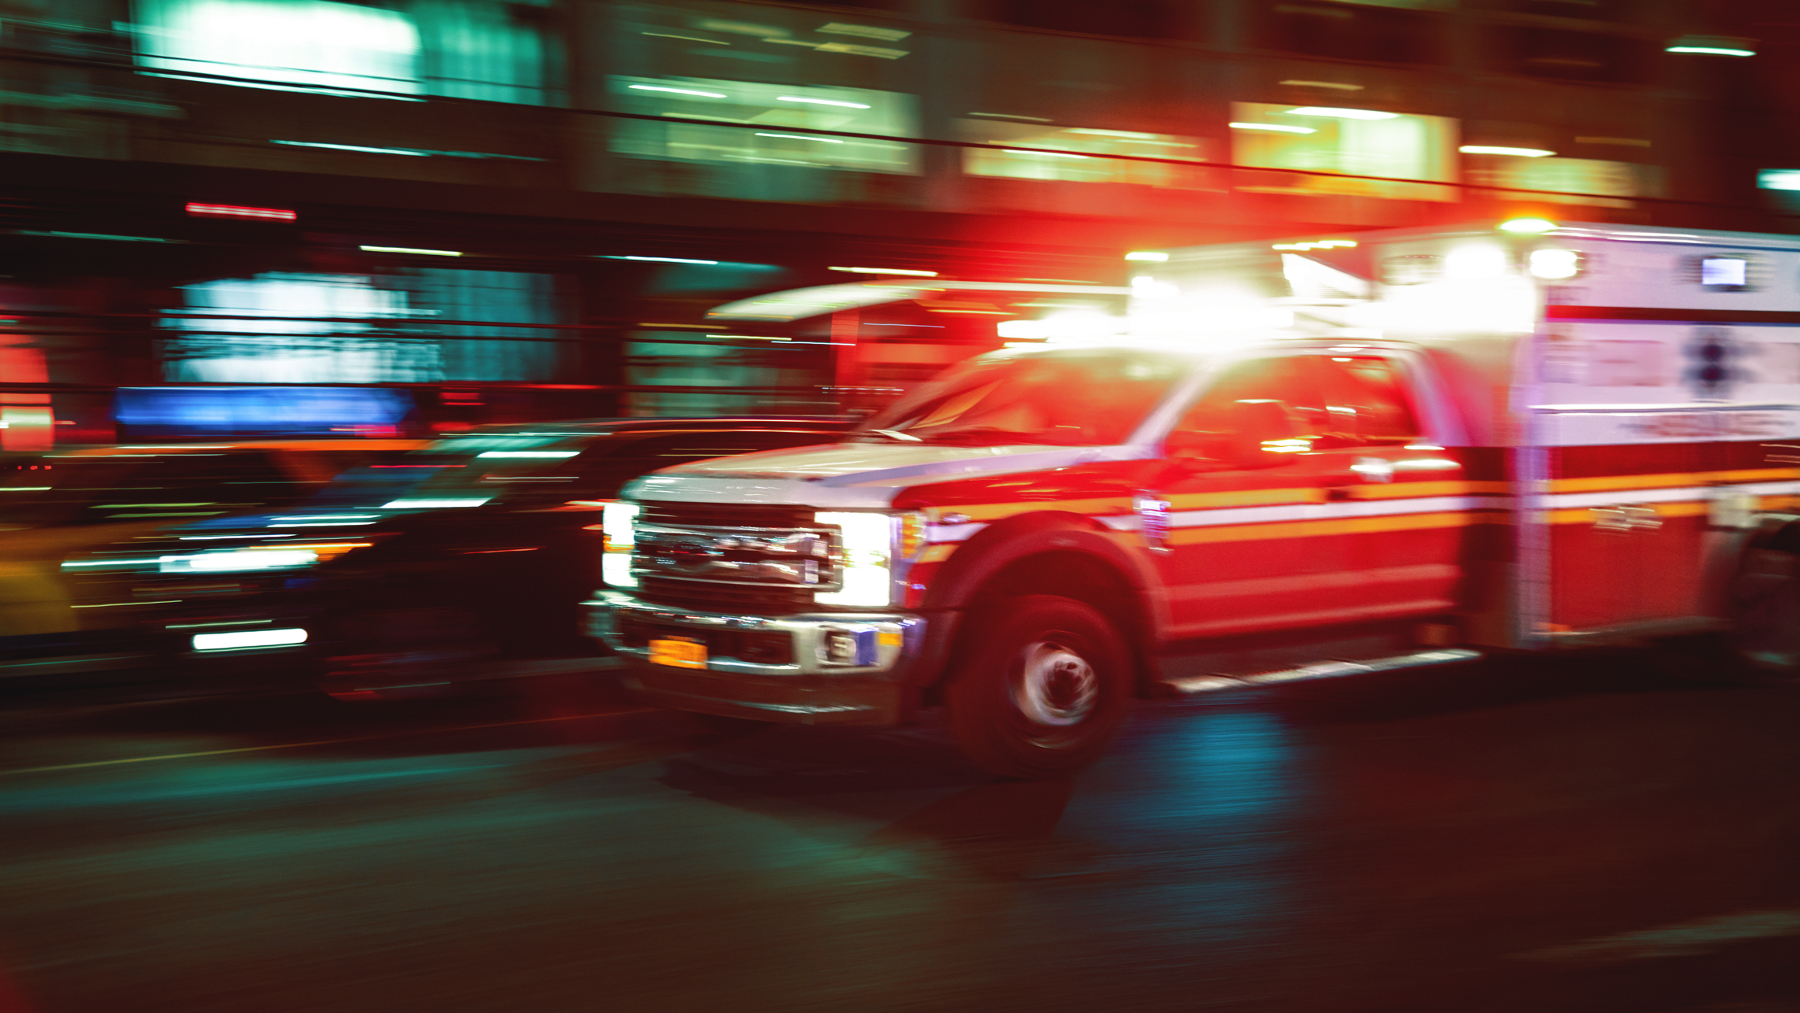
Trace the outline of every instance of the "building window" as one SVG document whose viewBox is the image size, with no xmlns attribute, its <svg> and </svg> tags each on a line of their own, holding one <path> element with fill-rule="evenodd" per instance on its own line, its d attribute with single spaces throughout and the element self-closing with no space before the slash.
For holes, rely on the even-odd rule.
<svg viewBox="0 0 1800 1013">
<path fill-rule="evenodd" d="M 1106 3 L 1094 3 L 1089 0 L 990 0 L 987 19 L 1015 26 L 1078 33 L 1152 39 L 1167 38 L 1181 34 L 1168 5 L 1160 0 L 1110 0 Z"/>
<path fill-rule="evenodd" d="M 437 269 L 411 269 L 381 276 L 274 273 L 197 283 L 183 287 L 185 316 L 164 318 L 161 327 L 172 335 L 161 343 L 165 379 L 178 382 L 278 383 L 369 383 L 459 381 L 558 381 L 565 344 L 541 339 L 569 336 L 537 328 L 509 328 L 505 324 L 554 323 L 566 315 L 554 297 L 554 278 L 549 275 Z"/>
<path fill-rule="evenodd" d="M 626 416 L 714 414 L 759 410 L 780 413 L 809 414 L 830 410 L 835 401 L 818 390 L 826 375 L 823 358 L 808 353 L 816 347 L 747 347 L 696 342 L 694 332 L 636 331 L 625 345 L 625 382 L 630 386 L 708 388 L 712 390 L 631 391 L 623 396 Z"/>
<path fill-rule="evenodd" d="M 1518 73 L 1558 79 L 1612 83 L 1640 83 L 1647 80 L 1657 49 L 1645 41 L 1606 34 L 1534 27 L 1514 27 L 1502 30 L 1496 36 L 1498 62 L 1502 68 Z"/>
<path fill-rule="evenodd" d="M 1233 160 L 1237 165 L 1439 182 L 1454 182 L 1456 166 L 1457 121 L 1451 118 L 1332 107 L 1297 107 L 1289 104 L 1233 103 Z M 1454 201 L 1458 197 L 1453 189 L 1423 183 L 1331 178 L 1327 176 L 1290 176 L 1275 182 L 1238 186 L 1243 191 L 1309 194 L 1348 194 L 1414 200 Z"/>
<path fill-rule="evenodd" d="M 1509 5 L 1512 10 L 1522 13 L 1565 18 L 1604 21 L 1625 21 L 1630 19 L 1635 6 L 1640 10 L 1645 5 L 1633 5 L 1630 0 L 1512 0 Z"/>
<path fill-rule="evenodd" d="M 244 86 L 348 95 L 376 93 L 394 96 L 441 95 L 530 104 L 553 104 L 559 101 L 551 86 L 550 55 L 538 3 L 503 3 L 496 0 L 422 0 L 402 11 L 327 0 L 135 0 L 136 63 L 148 72 Z"/>
<path fill-rule="evenodd" d="M 826 130 L 905 137 L 917 134 L 916 103 L 912 95 L 860 88 L 787 85 L 693 77 L 663 78 L 616 76 L 611 79 L 615 102 L 622 111 L 658 116 L 668 122 L 623 121 L 616 125 L 611 150 L 635 158 L 911 174 L 918 171 L 917 146 L 892 141 L 812 135 L 809 130 Z M 715 123 L 748 124 L 724 128 Z"/>
<path fill-rule="evenodd" d="M 1545 202 L 1595 206 L 1632 207 L 1631 201 L 1620 198 L 1658 196 L 1663 192 L 1661 168 L 1656 166 L 1605 160 L 1554 157 L 1530 158 L 1495 156 L 1470 156 L 1464 175 L 1467 182 L 1516 189 L 1553 192 L 1549 194 L 1522 195 Z M 1575 194 L 1598 194 L 1601 198 L 1579 197 Z"/>
<path fill-rule="evenodd" d="M 968 175 L 1087 182 L 1133 183 L 1159 186 L 1174 185 L 1178 174 L 1188 171 L 1181 166 L 1090 157 L 1107 154 L 1202 160 L 1200 139 L 1164 134 L 1096 128 L 1066 128 L 983 119 L 959 119 L 957 129 L 965 141 L 1013 146 L 1023 149 L 1049 149 L 1055 153 L 988 148 L 964 149 L 963 168 Z"/>
<path fill-rule="evenodd" d="M 1439 16 L 1422 9 L 1441 6 L 1430 2 L 1369 3 L 1352 0 L 1316 0 L 1312 2 L 1273 3 L 1262 7 L 1257 24 L 1258 44 L 1263 48 L 1327 58 L 1402 63 L 1435 63 L 1440 59 L 1443 22 Z"/>
</svg>

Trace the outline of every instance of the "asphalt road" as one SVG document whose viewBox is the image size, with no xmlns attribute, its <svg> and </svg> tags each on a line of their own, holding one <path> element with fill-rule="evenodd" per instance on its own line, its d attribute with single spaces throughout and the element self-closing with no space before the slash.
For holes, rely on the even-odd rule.
<svg viewBox="0 0 1800 1013">
<path fill-rule="evenodd" d="M 500 1013 L 750 1011 L 1168 1011 L 1520 1013 L 1800 1012 L 1800 689 L 1712 689 L 1656 682 L 1630 660 L 1496 665 L 1272 687 L 1141 707 L 1111 757 L 1068 782 L 999 782 L 954 760 L 934 727 L 884 731 L 778 728 L 727 737 L 683 716 L 634 708 L 602 685 L 563 680 L 518 698 L 361 707 L 297 698 L 15 711 L 0 718 L 0 1010 L 42 1013 Z"/>
</svg>

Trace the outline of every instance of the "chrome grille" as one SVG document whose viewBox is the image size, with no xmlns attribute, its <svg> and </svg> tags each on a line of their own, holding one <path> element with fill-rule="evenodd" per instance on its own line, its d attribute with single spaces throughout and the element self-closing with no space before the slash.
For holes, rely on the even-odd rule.
<svg viewBox="0 0 1800 1013">
<path fill-rule="evenodd" d="M 838 561 L 840 554 L 829 531 L 752 528 L 708 528 L 643 525 L 636 527 L 633 572 L 640 576 L 657 576 L 678 580 L 714 583 L 791 586 L 833 590 L 838 588 Z"/>
</svg>

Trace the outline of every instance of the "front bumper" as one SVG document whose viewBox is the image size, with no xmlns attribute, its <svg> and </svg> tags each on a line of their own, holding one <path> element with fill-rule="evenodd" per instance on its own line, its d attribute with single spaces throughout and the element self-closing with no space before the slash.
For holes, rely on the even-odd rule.
<svg viewBox="0 0 1800 1013">
<path fill-rule="evenodd" d="M 903 678 L 925 645 L 926 619 L 901 612 L 804 614 L 780 618 L 696 611 L 644 602 L 625 592 L 606 590 L 584 603 L 585 631 L 631 663 L 623 682 L 646 702 L 679 709 L 769 721 L 799 723 L 897 724 L 909 719 L 916 693 Z M 709 644 L 704 669 L 651 664 L 646 638 L 660 631 Z M 827 649 L 827 636 L 857 644 L 854 659 L 833 660 Z M 753 635 L 763 657 L 750 659 L 729 653 L 734 645 L 750 642 L 745 633 Z M 771 659 L 769 643 L 786 646 Z"/>
</svg>

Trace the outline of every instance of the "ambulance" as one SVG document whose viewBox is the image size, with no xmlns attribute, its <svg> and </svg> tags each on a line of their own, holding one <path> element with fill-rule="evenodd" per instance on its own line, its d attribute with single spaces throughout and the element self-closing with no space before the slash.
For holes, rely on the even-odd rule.
<svg viewBox="0 0 1800 1013">
<path fill-rule="evenodd" d="M 627 685 L 645 701 L 723 718 L 891 726 L 933 707 L 969 759 L 1004 776 L 1051 776 L 1095 760 L 1135 699 L 1523 654 L 1679 639 L 1712 651 L 1707 670 L 1732 678 L 1800 675 L 1800 237 L 1518 219 L 1469 227 L 1387 231 L 1137 253 L 1128 313 L 1013 322 L 1009 346 L 952 367 L 832 444 L 680 465 L 637 479 L 604 517 L 606 586 L 585 603 L 588 632 L 628 660 Z"/>
</svg>

